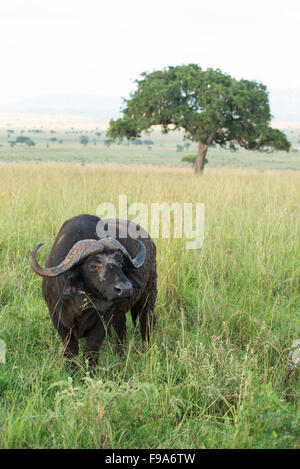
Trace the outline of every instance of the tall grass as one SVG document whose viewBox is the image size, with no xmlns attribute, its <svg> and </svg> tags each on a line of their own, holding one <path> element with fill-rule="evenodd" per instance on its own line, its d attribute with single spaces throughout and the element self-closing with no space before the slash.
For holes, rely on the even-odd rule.
<svg viewBox="0 0 300 469">
<path fill-rule="evenodd" d="M 57 165 L 2 164 L 0 168 L 0 217 L 0 336 L 7 344 L 7 363 L 0 365 L 0 447 L 8 448 L 300 448 L 300 412 L 297 405 L 300 389 L 296 371 L 287 385 L 285 381 L 290 343 L 300 335 L 300 269 L 299 256 L 300 224 L 299 219 L 300 175 L 293 172 L 209 169 L 202 178 L 195 178 L 189 170 L 140 167 Z M 139 331 L 134 331 L 129 316 L 126 349 L 122 357 L 114 352 L 114 337 L 107 337 L 101 349 L 96 376 L 91 378 L 83 363 L 73 376 L 62 358 L 62 345 L 53 327 L 41 294 L 41 279 L 32 272 L 28 264 L 29 249 L 38 242 L 46 242 L 39 257 L 44 261 L 60 227 L 67 218 L 82 213 L 95 213 L 99 202 L 112 202 L 118 205 L 118 194 L 127 194 L 129 203 L 139 201 L 148 205 L 152 202 L 205 202 L 205 241 L 202 250 L 184 250 L 185 240 L 155 240 L 158 248 L 158 281 L 159 295 L 156 308 L 158 322 L 151 345 L 143 352 Z"/>
</svg>

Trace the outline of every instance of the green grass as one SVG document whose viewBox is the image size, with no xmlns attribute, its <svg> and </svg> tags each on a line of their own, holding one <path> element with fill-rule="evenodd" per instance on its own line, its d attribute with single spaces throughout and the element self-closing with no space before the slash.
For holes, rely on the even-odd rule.
<svg viewBox="0 0 300 469">
<path fill-rule="evenodd" d="M 0 164 L 0 214 L 1 219 L 0 256 L 0 337 L 7 342 L 7 363 L 0 365 L 0 448 L 300 448 L 300 384 L 296 371 L 285 385 L 290 344 L 300 335 L 299 260 L 300 224 L 299 220 L 300 176 L 299 172 L 220 169 L 208 169 L 203 177 L 194 177 L 188 169 L 61 164 Z M 102 347 L 95 377 L 90 377 L 81 359 L 78 372 L 72 375 L 62 357 L 63 347 L 52 324 L 41 294 L 41 279 L 32 272 L 28 263 L 28 252 L 38 242 L 46 242 L 39 257 L 44 261 L 60 227 L 66 219 L 80 213 L 95 213 L 100 202 L 118 202 L 118 194 L 127 194 L 129 202 L 193 202 L 205 202 L 205 242 L 201 251 L 184 250 L 184 239 L 156 240 L 158 251 L 158 281 L 159 295 L 156 308 L 158 322 L 151 345 L 143 352 L 139 331 L 135 331 L 128 317 L 128 336 L 123 357 L 114 352 L 114 337 L 107 337 Z"/>
</svg>

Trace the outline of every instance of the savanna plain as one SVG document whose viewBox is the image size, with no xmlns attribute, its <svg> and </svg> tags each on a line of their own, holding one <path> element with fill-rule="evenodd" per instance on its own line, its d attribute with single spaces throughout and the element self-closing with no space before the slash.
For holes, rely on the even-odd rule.
<svg viewBox="0 0 300 469">
<path fill-rule="evenodd" d="M 7 345 L 6 363 L 0 364 L 0 448 L 300 448 L 300 383 L 297 369 L 287 378 L 291 342 L 300 337 L 300 267 L 299 258 L 300 222 L 299 218 L 300 172 L 286 169 L 215 167 L 209 166 L 201 177 L 195 177 L 190 168 L 147 165 L 128 165 L 128 161 L 102 164 L 86 163 L 84 158 L 78 162 L 54 162 L 49 158 L 24 163 L 3 146 L 0 153 L 7 155 L 0 164 L 0 337 Z M 93 377 L 81 358 L 77 371 L 72 373 L 63 358 L 63 347 L 51 321 L 41 294 L 41 279 L 32 272 L 28 263 L 29 250 L 40 241 L 45 243 L 38 256 L 42 265 L 64 220 L 81 213 L 95 214 L 100 202 L 112 202 L 118 207 L 118 194 L 126 194 L 129 202 L 144 202 L 149 208 L 152 202 L 205 203 L 205 236 L 203 248 L 196 250 L 185 250 L 185 239 L 156 239 L 158 258 L 158 298 L 156 308 L 157 323 L 150 345 L 143 349 L 139 331 L 134 329 L 129 314 L 127 319 L 128 333 L 123 355 L 115 352 L 115 335 L 107 336 L 100 351 L 99 364 Z M 37 148 L 11 149 L 12 152 L 37 152 Z M 291 154 L 298 166 L 299 155 Z M 151 155 L 153 150 L 144 149 L 146 155 Z M 89 149 L 80 146 L 80 154 Z"/>
</svg>

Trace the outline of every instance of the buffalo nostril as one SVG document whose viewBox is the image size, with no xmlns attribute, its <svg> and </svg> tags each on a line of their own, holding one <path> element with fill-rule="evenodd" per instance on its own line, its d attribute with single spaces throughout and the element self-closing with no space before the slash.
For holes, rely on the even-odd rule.
<svg viewBox="0 0 300 469">
<path fill-rule="evenodd" d="M 116 294 L 120 297 L 128 297 L 132 296 L 133 291 L 131 283 L 125 284 L 125 283 L 123 284 L 119 284 L 114 286 L 113 288 Z"/>
<path fill-rule="evenodd" d="M 115 286 L 114 287 L 115 292 L 116 291 L 118 295 L 121 295 L 123 290 L 119 287 Z"/>
</svg>

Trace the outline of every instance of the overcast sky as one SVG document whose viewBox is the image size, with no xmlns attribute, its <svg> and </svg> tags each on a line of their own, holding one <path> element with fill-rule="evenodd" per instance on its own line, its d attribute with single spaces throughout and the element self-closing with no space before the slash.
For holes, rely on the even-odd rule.
<svg viewBox="0 0 300 469">
<path fill-rule="evenodd" d="M 75 92 L 112 96 L 127 96 L 133 87 L 133 81 L 142 72 L 178 64 L 197 63 L 204 68 L 210 67 L 219 68 L 237 78 L 247 78 L 261 81 L 270 88 L 300 88 L 299 38 L 300 10 L 300 0 L 294 0 L 180 0 L 0 0 L 0 105 L 45 94 Z"/>
</svg>

